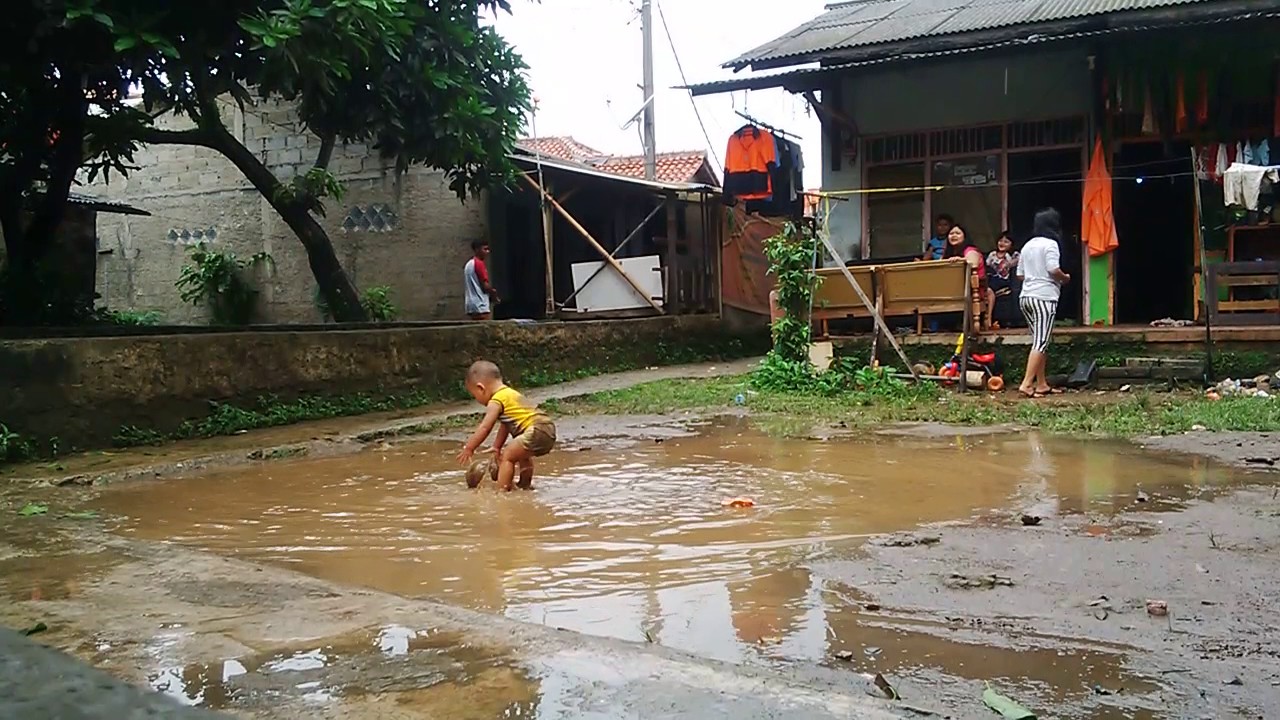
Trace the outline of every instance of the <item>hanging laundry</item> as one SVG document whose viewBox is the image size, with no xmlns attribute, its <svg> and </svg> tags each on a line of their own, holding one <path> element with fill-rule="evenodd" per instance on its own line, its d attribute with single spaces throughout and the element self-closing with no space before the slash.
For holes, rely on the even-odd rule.
<svg viewBox="0 0 1280 720">
<path fill-rule="evenodd" d="M 1280 179 L 1280 174 L 1275 167 L 1263 167 L 1237 163 L 1230 166 L 1224 176 L 1224 201 L 1227 206 L 1239 206 L 1251 211 L 1258 211 L 1260 194 L 1265 180 L 1274 183 Z"/>
<path fill-rule="evenodd" d="M 757 199 L 747 199 L 746 211 L 766 217 L 783 217 L 799 220 L 803 215 L 803 159 L 801 149 L 799 145 L 775 133 L 777 163 L 770 168 L 771 193 L 769 197 Z"/>
<path fill-rule="evenodd" d="M 1208 159 L 1210 154 L 1210 150 L 1208 146 L 1202 146 L 1197 148 L 1193 148 L 1193 154 L 1196 178 L 1200 181 L 1207 181 L 1211 180 L 1210 169 L 1208 163 Z"/>
<path fill-rule="evenodd" d="M 740 199 L 765 199 L 772 196 L 771 170 L 778 164 L 776 140 L 771 132 L 748 124 L 732 134 L 729 140 L 725 158 L 724 192 L 727 196 Z"/>
<path fill-rule="evenodd" d="M 1227 154 L 1227 160 L 1226 164 L 1228 168 L 1237 162 L 1239 157 L 1239 145 L 1234 145 L 1226 144 Z"/>
<path fill-rule="evenodd" d="M 1196 114 L 1197 125 L 1202 127 L 1208 123 L 1209 116 L 1208 83 L 1207 74 L 1203 71 L 1199 74 L 1198 89 L 1198 94 Z"/>
<path fill-rule="evenodd" d="M 1247 142 L 1242 143 L 1239 155 L 1239 162 L 1246 164 L 1255 164 L 1254 159 L 1254 146 Z"/>
<path fill-rule="evenodd" d="M 1229 166 L 1227 144 L 1223 143 L 1217 145 L 1217 151 L 1215 157 L 1215 168 L 1214 173 L 1215 181 L 1220 183 L 1223 175 Z"/>
<path fill-rule="evenodd" d="M 1150 88 L 1148 86 L 1144 89 L 1143 112 L 1143 117 L 1141 129 L 1142 134 L 1147 135 L 1154 135 L 1157 131 Z"/>
<path fill-rule="evenodd" d="M 1100 256 L 1117 248 L 1119 244 L 1113 213 L 1112 180 L 1106 164 L 1106 159 L 1101 138 L 1096 143 L 1089 169 L 1084 185 L 1084 201 L 1082 217 L 1083 238 L 1091 257 Z"/>
<path fill-rule="evenodd" d="M 1246 144 L 1239 141 L 1236 145 L 1234 153 L 1231 159 L 1231 163 L 1245 163 L 1244 156 L 1245 158 L 1245 150 Z"/>
<path fill-rule="evenodd" d="M 1188 118 L 1187 109 L 1185 99 L 1185 78 L 1180 70 L 1176 79 L 1176 87 L 1175 132 L 1181 133 L 1186 131 Z"/>
<path fill-rule="evenodd" d="M 1254 153 L 1255 163 L 1262 166 L 1270 165 L 1270 153 L 1269 142 L 1266 138 L 1258 143 Z"/>
<path fill-rule="evenodd" d="M 1273 136 L 1280 136 L 1280 73 L 1277 73 L 1276 80 L 1276 84 L 1274 100 L 1274 105 Z"/>
</svg>

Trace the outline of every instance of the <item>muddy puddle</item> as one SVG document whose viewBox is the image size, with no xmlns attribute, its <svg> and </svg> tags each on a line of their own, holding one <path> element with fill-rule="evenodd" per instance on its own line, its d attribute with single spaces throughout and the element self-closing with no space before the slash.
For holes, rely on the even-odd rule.
<svg viewBox="0 0 1280 720">
<path fill-rule="evenodd" d="M 1097 652 L 1041 641 L 993 646 L 965 636 L 886 625 L 848 593 L 807 568 L 835 555 L 856 552 L 869 536 L 948 521 L 1016 524 L 1022 511 L 1046 517 L 1085 513 L 1109 533 L 1109 517 L 1141 502 L 1146 510 L 1178 510 L 1188 499 L 1231 485 L 1243 476 L 1197 459 L 1147 454 L 1129 445 L 1039 438 L 1033 435 L 889 437 L 821 442 L 774 439 L 733 421 L 704 427 L 702 434 L 619 449 L 554 453 L 539 464 L 537 491 L 507 495 L 465 489 L 461 471 L 452 464 L 456 443 L 422 443 L 334 458 L 278 462 L 185 480 L 135 484 L 107 490 L 97 504 L 115 531 L 128 536 L 171 541 L 251 560 L 280 564 L 325 579 L 500 613 L 516 619 L 626 640 L 647 641 L 730 662 L 847 662 L 866 672 L 938 672 L 977 680 L 1005 680 L 1064 698 L 1093 694 L 1099 686 L 1141 694 L 1156 685 L 1128 671 L 1123 647 Z M 169 669 L 154 676 L 191 696 L 189 676 L 212 688 L 203 697 L 223 697 L 221 667 Z M 751 497 L 754 508 L 730 509 L 726 499 Z M 1143 717 L 1129 707 L 1115 717 Z"/>
</svg>

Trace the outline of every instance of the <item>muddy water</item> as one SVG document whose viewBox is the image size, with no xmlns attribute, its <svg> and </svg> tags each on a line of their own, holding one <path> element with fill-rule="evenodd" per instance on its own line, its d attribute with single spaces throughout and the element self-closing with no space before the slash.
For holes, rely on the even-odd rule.
<svg viewBox="0 0 1280 720">
<path fill-rule="evenodd" d="M 624 449 L 555 452 L 540 464 L 537 492 L 501 495 L 491 489 L 469 492 L 452 460 L 456 444 L 428 443 L 340 458 L 273 463 L 193 480 L 133 485 L 110 491 L 99 501 L 101 511 L 118 516 L 118 533 L 169 540 L 250 559 L 282 564 L 312 575 L 411 596 L 426 597 L 592 634 L 659 643 L 721 660 L 823 660 L 850 650 L 859 669 L 906 672 L 925 667 L 974 678 L 1008 677 L 1061 689 L 1062 693 L 1086 692 L 1096 684 L 1142 688 L 1145 681 L 1125 675 L 1123 652 L 1090 654 L 1042 648 L 991 648 L 878 626 L 843 589 L 829 587 L 805 568 L 816 561 L 857 548 L 868 536 L 948 520 L 1004 521 L 1023 509 L 1043 515 L 1081 513 L 1102 516 L 1149 498 L 1148 507 L 1176 509 L 1181 499 L 1233 481 L 1230 472 L 1193 459 L 1160 457 L 1109 443 L 1060 441 L 1022 434 L 811 442 L 773 439 L 738 424 L 711 426 L 701 435 Z M 727 508 L 724 501 L 741 495 L 755 500 L 751 509 Z"/>
</svg>

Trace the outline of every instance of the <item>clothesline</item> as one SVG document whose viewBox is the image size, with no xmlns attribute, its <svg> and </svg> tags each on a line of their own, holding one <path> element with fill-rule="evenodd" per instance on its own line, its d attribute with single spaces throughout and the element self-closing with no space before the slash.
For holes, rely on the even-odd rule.
<svg viewBox="0 0 1280 720">
<path fill-rule="evenodd" d="M 748 114 L 742 111 L 734 110 L 735 114 L 752 124 L 768 130 L 776 134 L 780 134 L 796 140 L 803 140 L 803 138 L 787 131 L 777 128 L 769 124 L 759 120 Z"/>
</svg>

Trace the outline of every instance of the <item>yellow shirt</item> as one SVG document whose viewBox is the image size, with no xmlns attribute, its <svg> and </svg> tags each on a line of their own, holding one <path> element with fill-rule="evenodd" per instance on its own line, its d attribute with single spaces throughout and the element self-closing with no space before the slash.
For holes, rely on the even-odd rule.
<svg viewBox="0 0 1280 720">
<path fill-rule="evenodd" d="M 502 407 L 500 421 L 507 429 L 510 436 L 517 436 L 528 430 L 539 418 L 545 417 L 543 413 L 530 403 L 516 390 L 507 386 L 503 386 L 493 394 L 490 402 L 498 402 Z"/>
</svg>

